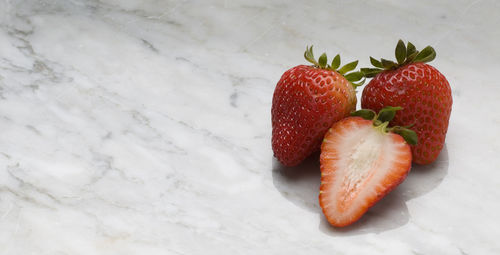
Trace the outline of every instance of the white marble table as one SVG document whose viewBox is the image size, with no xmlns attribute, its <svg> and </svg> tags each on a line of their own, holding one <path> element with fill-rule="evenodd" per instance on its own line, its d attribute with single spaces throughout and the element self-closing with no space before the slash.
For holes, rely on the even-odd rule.
<svg viewBox="0 0 500 255">
<path fill-rule="evenodd" d="M 157 254 L 500 254 L 500 86 L 497 76 L 500 64 L 500 1 L 355 1 L 259 1 L 51 0 L 0 0 L 0 255 Z M 298 167 L 285 169 L 272 158 L 270 112 L 273 89 L 283 71 L 304 62 L 302 55 L 306 45 L 314 44 L 318 53 L 326 48 L 331 57 L 339 51 L 346 60 L 360 59 L 363 66 L 368 65 L 368 56 L 391 57 L 398 38 L 411 41 L 421 48 L 429 44 L 435 47 L 438 57 L 432 64 L 445 74 L 453 89 L 454 104 L 445 148 L 435 165 L 415 166 L 405 182 L 368 212 L 361 221 L 343 230 L 329 227 L 318 206 L 319 168 L 314 156 Z"/>
</svg>

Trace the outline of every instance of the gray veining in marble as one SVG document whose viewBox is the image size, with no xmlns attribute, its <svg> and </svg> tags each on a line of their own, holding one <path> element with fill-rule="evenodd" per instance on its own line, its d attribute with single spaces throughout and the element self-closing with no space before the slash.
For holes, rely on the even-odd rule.
<svg viewBox="0 0 500 255">
<path fill-rule="evenodd" d="M 500 139 L 498 135 L 500 123 L 498 78 L 500 2 L 492 0 L 426 1 L 289 1 L 87 0 L 0 0 L 0 255 L 34 254 L 48 255 L 105 254 L 499 254 L 500 218 Z M 318 206 L 319 166 L 314 156 L 296 168 L 283 168 L 272 158 L 270 111 L 273 90 L 282 73 L 292 66 L 305 63 L 302 56 L 306 45 L 314 44 L 317 52 L 327 50 L 330 56 L 340 52 L 345 60 L 360 59 L 361 66 L 368 66 L 368 56 L 391 57 L 398 38 L 412 41 L 419 47 L 433 45 L 439 56 L 431 63 L 448 78 L 453 90 L 454 104 L 445 148 L 436 163 L 428 166 L 414 166 L 407 180 L 368 212 L 359 222 L 345 229 L 336 229 L 328 225 Z"/>
</svg>

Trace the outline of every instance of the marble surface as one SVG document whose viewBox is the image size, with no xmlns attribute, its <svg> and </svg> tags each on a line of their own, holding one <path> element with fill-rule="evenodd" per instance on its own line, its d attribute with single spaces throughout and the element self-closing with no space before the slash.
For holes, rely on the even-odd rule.
<svg viewBox="0 0 500 255">
<path fill-rule="evenodd" d="M 424 1 L 266 1 L 88 0 L 0 0 L 0 255 L 32 254 L 49 255 L 100 254 L 489 254 L 500 254 L 500 141 L 499 84 L 496 75 L 499 69 L 500 2 L 492 0 Z M 347 60 L 360 59 L 363 66 L 368 65 L 368 56 L 391 57 L 398 38 L 412 41 L 420 48 L 429 44 L 435 47 L 438 57 L 432 64 L 447 76 L 453 90 L 454 104 L 445 148 L 435 164 L 414 167 L 406 181 L 367 213 L 359 222 L 343 230 L 329 227 L 318 206 L 319 166 L 314 156 L 296 168 L 283 168 L 272 157 L 270 115 L 271 99 L 275 84 L 286 69 L 305 62 L 302 55 L 306 45 L 314 44 L 318 53 L 325 50 L 332 56 L 338 52 Z"/>
</svg>

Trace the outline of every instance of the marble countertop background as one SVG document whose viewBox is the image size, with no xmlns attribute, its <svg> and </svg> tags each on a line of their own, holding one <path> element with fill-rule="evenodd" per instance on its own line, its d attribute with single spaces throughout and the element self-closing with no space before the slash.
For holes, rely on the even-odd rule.
<svg viewBox="0 0 500 255">
<path fill-rule="evenodd" d="M 0 0 L 0 255 L 155 254 L 500 254 L 500 110 L 500 85 L 496 76 L 500 69 L 500 2 L 492 0 L 424 1 L 289 1 L 87 0 Z M 447 76 L 453 90 L 454 104 L 445 148 L 435 165 L 415 166 L 405 182 L 373 208 L 357 223 L 345 229 L 334 229 L 327 224 L 318 205 L 319 167 L 314 156 L 295 169 L 282 168 L 273 158 L 270 142 L 271 133 L 270 110 L 274 86 L 286 69 L 305 62 L 302 55 L 306 45 L 314 44 L 316 52 L 341 53 L 344 60 L 360 59 L 361 66 L 368 66 L 368 56 L 392 58 L 395 44 L 399 38 L 412 41 L 418 47 L 433 45 L 439 57 L 431 63 Z"/>
</svg>

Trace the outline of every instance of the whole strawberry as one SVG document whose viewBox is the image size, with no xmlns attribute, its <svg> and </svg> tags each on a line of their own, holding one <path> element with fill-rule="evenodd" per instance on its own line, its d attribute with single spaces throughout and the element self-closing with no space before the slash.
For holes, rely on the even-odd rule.
<svg viewBox="0 0 500 255">
<path fill-rule="evenodd" d="M 311 62 L 313 66 L 300 65 L 287 70 L 278 82 L 274 92 L 272 106 L 272 146 L 275 157 L 283 164 L 287 166 L 297 165 L 313 152 L 318 150 L 325 133 L 331 127 L 333 123 L 347 116 L 356 109 L 356 95 L 355 88 L 365 82 L 353 83 L 361 80 L 364 75 L 360 72 L 353 72 L 346 74 L 356 68 L 358 61 L 351 62 L 338 69 L 340 65 L 340 58 L 338 54 L 328 66 L 327 57 L 324 52 L 316 62 L 311 46 L 307 48 L 304 54 L 307 61 Z"/>
<path fill-rule="evenodd" d="M 374 77 L 363 90 L 361 101 L 362 108 L 378 111 L 386 106 L 395 105 L 401 106 L 404 110 L 397 112 L 392 124 L 400 126 L 410 126 L 418 134 L 419 143 L 412 147 L 413 162 L 420 164 L 429 164 L 436 160 L 444 145 L 452 106 L 452 97 L 450 85 L 444 76 L 435 68 L 427 64 L 435 58 L 436 54 L 433 48 L 428 46 L 421 51 L 417 51 L 414 45 L 408 42 L 407 47 L 400 39 L 395 50 L 397 62 L 382 59 L 378 61 L 370 57 L 371 62 L 376 68 L 361 68 L 367 77 Z"/>
</svg>

